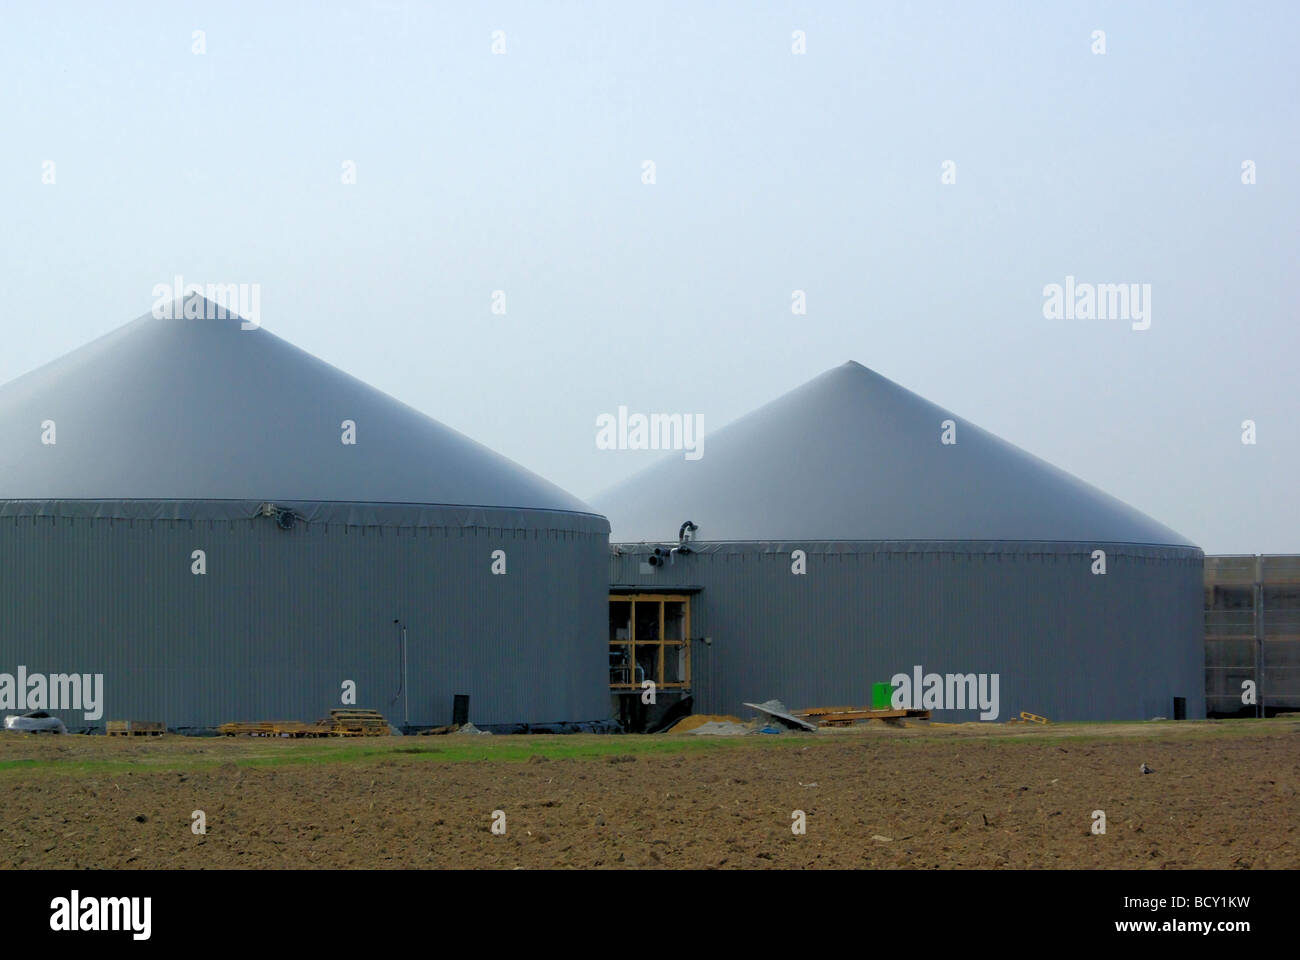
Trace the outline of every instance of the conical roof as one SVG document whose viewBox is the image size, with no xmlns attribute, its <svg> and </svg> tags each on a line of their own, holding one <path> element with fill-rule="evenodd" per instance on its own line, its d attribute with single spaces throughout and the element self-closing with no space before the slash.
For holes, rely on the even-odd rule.
<svg viewBox="0 0 1300 960">
<path fill-rule="evenodd" d="M 243 329 L 240 319 L 174 319 L 148 314 L 0 388 L 0 501 L 327 501 L 373 504 L 456 505 L 592 513 L 581 501 L 502 456 L 303 351 L 262 328 Z M 355 423 L 355 444 L 343 443 L 345 420 Z M 222 316 L 205 301 L 197 313 Z M 46 421 L 53 421 L 53 444 L 46 442 Z"/>
<path fill-rule="evenodd" d="M 829 371 L 716 432 L 705 434 L 702 457 L 692 462 L 679 453 L 668 456 L 593 499 L 593 505 L 611 520 L 613 542 L 674 542 L 683 521 L 697 523 L 697 541 L 983 541 L 1106 542 L 1193 547 L 1183 537 L 1118 500 L 935 405 L 853 361 Z M 955 421 L 955 444 L 941 443 L 944 420 Z"/>
</svg>

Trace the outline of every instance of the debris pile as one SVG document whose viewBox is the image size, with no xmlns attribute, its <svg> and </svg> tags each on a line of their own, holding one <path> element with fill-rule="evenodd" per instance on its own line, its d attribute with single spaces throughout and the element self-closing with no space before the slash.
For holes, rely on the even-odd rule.
<svg viewBox="0 0 1300 960">
<path fill-rule="evenodd" d="M 810 732 L 816 732 L 817 724 L 792 714 L 781 700 L 773 699 L 760 704 L 748 703 L 744 705 L 757 710 L 763 715 L 759 718 L 763 725 L 778 730 L 783 727 L 792 730 L 802 730 Z"/>
<path fill-rule="evenodd" d="M 727 715 L 692 714 L 682 718 L 663 732 L 674 733 L 689 733 L 694 731 L 699 727 L 707 723 L 734 724 L 738 725 L 744 723 L 738 717 Z"/>
<path fill-rule="evenodd" d="M 702 724 L 687 732 L 693 735 L 702 736 L 742 736 L 757 732 L 754 728 L 754 722 L 747 724 L 711 721 Z"/>
<path fill-rule="evenodd" d="M 777 698 L 759 703 L 744 702 L 745 706 L 757 711 L 757 716 L 746 724 L 732 716 L 698 715 L 687 717 L 670 728 L 667 732 L 703 735 L 781 734 L 791 732 L 816 732 L 822 728 L 846 727 L 865 721 L 878 720 L 890 725 L 907 726 L 904 718 L 924 723 L 929 723 L 931 711 L 923 709 L 838 706 L 792 710 Z M 1031 714 L 1021 714 L 1025 718 L 1033 717 L 1034 722 L 1048 722 Z"/>
<path fill-rule="evenodd" d="M 816 729 L 813 725 L 790 714 L 785 705 L 778 700 L 770 700 L 760 704 L 744 704 L 758 711 L 758 716 L 746 722 L 732 715 L 694 715 L 684 718 L 666 732 L 687 734 L 699 736 L 743 736 L 753 734 L 777 734 L 794 731 L 811 731 Z"/>
</svg>

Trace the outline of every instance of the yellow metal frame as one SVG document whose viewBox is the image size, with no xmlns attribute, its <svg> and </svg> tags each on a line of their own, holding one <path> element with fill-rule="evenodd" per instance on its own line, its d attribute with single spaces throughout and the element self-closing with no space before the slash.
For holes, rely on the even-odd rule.
<svg viewBox="0 0 1300 960">
<path fill-rule="evenodd" d="M 642 689 L 635 681 L 636 651 L 636 602 L 658 604 L 658 640 L 641 642 L 641 646 L 653 646 L 658 648 L 656 660 L 657 676 L 653 678 L 657 689 L 690 689 L 691 665 L 690 597 L 686 594 L 662 593 L 636 593 L 632 594 L 609 594 L 609 602 L 629 602 L 629 639 L 625 641 L 609 640 L 609 648 L 626 648 L 631 672 L 632 683 L 610 683 L 610 689 L 626 691 Z M 664 606 L 665 602 L 679 602 L 683 604 L 682 641 L 664 640 Z M 684 661 L 681 681 L 664 681 L 665 653 L 668 648 L 684 651 Z"/>
</svg>

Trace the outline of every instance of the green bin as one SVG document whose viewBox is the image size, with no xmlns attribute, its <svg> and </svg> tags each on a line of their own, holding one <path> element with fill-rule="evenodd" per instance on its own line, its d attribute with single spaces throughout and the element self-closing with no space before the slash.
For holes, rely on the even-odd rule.
<svg viewBox="0 0 1300 960">
<path fill-rule="evenodd" d="M 890 709 L 892 706 L 892 698 L 893 688 L 891 684 L 887 682 L 878 682 L 873 684 L 872 689 L 872 709 Z"/>
</svg>

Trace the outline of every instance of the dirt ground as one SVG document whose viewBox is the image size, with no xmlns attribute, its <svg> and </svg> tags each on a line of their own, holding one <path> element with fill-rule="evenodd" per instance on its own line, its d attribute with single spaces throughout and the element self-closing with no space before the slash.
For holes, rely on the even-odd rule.
<svg viewBox="0 0 1300 960">
<path fill-rule="evenodd" d="M 1300 868 L 1300 720 L 1256 721 L 1056 726 L 1030 729 L 996 725 L 890 728 L 878 723 L 846 731 L 718 739 L 693 736 L 409 737 L 350 742 L 0 735 L 0 868 L 894 868 Z M 793 811 L 805 812 L 806 834 L 792 833 Z M 505 813 L 505 835 L 492 833 L 493 810 Z M 1091 832 L 1097 810 L 1105 813 L 1105 835 Z M 194 833 L 192 815 L 202 810 L 207 834 Z"/>
</svg>

